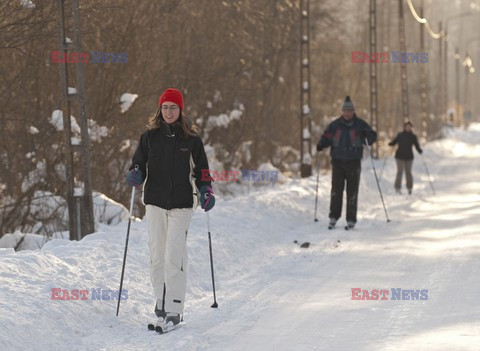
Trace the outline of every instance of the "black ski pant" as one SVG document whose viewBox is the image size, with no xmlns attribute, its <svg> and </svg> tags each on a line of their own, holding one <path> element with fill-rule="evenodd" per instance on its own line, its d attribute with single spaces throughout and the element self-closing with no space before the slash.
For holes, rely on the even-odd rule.
<svg viewBox="0 0 480 351">
<path fill-rule="evenodd" d="M 346 220 L 356 223 L 357 219 L 357 208 L 359 184 L 361 171 L 361 160 L 344 160 L 332 159 L 332 184 L 331 193 L 330 212 L 329 217 L 334 218 L 338 220 L 341 216 L 342 210 L 343 192 L 346 184 L 347 205 L 346 208 Z"/>
</svg>

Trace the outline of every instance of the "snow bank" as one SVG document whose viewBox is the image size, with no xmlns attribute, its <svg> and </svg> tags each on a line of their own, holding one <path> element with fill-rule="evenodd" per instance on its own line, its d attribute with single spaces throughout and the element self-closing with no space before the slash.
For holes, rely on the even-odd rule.
<svg viewBox="0 0 480 351">
<path fill-rule="evenodd" d="M 37 191 L 34 195 L 33 199 L 29 206 L 25 208 L 24 213 L 28 214 L 37 220 L 38 222 L 30 228 L 31 233 L 24 233 L 17 231 L 12 234 L 7 233 L 0 238 L 0 247 L 7 248 L 15 248 L 21 239 L 21 244 L 18 248 L 18 250 L 40 249 L 50 238 L 69 238 L 68 234 L 62 231 L 68 228 L 68 212 L 66 203 L 63 197 L 54 195 L 49 192 Z M 94 219 L 97 227 L 101 224 L 112 225 L 116 225 L 129 219 L 129 212 L 127 208 L 121 204 L 114 201 L 103 194 L 97 192 L 93 192 Z"/>
</svg>

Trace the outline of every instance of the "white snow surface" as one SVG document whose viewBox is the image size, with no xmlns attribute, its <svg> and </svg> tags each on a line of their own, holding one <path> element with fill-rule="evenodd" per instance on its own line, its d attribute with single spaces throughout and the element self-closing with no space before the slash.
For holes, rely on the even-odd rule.
<svg viewBox="0 0 480 351">
<path fill-rule="evenodd" d="M 395 167 L 393 158 L 388 159 L 380 182 L 391 222 L 387 223 L 369 159 L 363 161 L 357 228 L 351 231 L 343 231 L 344 217 L 339 222 L 339 227 L 329 231 L 327 225 L 330 185 L 330 173 L 321 173 L 318 191 L 318 222 L 313 222 L 316 184 L 316 175 L 306 179 L 289 181 L 227 200 L 217 197 L 216 207 L 209 213 L 213 247 L 218 308 L 213 310 L 206 215 L 199 209 L 195 212 L 189 232 L 189 273 L 184 326 L 164 336 L 147 330 L 147 323 L 153 320 L 154 299 L 149 276 L 149 261 L 145 220 L 132 222 L 123 288 L 128 290 L 128 299 L 121 302 L 119 317 L 115 317 L 117 300 L 91 300 L 91 291 L 87 300 L 51 300 L 52 288 L 90 290 L 94 288 L 117 290 L 119 285 L 127 226 L 125 221 L 115 226 L 102 225 L 97 233 L 88 236 L 79 242 L 52 240 L 39 250 L 21 251 L 3 250 L 0 255 L 0 344 L 2 350 L 439 350 L 480 350 L 480 306 L 478 302 L 480 261 L 480 185 L 478 178 L 480 171 L 479 126 L 475 125 L 468 131 L 453 131 L 450 137 L 424 146 L 424 158 L 434 181 L 436 196 L 432 193 L 421 157 L 417 155 L 414 164 L 414 195 L 397 195 L 391 190 Z M 428 300 L 352 300 L 351 288 L 372 289 L 428 289 Z M 312 243 L 308 249 L 300 248 L 294 241 Z M 385 161 L 379 159 L 375 164 L 379 174 Z"/>
</svg>

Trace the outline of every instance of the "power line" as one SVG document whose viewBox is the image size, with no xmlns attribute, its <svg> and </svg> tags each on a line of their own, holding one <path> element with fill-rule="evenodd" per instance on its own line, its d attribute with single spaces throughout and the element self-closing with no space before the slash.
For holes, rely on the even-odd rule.
<svg viewBox="0 0 480 351">
<path fill-rule="evenodd" d="M 443 36 L 444 36 L 442 31 L 438 32 L 440 33 L 435 33 L 431 28 L 426 18 L 421 18 L 417 13 L 413 5 L 411 0 L 407 0 L 407 1 L 410 11 L 415 19 L 420 23 L 425 25 L 426 28 L 431 37 L 435 39 L 439 39 Z"/>
</svg>

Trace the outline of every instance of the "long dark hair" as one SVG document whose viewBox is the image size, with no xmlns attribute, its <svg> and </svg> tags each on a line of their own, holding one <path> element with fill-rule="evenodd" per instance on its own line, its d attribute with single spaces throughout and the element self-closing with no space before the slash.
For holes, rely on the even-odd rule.
<svg viewBox="0 0 480 351">
<path fill-rule="evenodd" d="M 193 123 L 192 119 L 183 115 L 183 111 L 180 110 L 179 119 L 183 133 L 182 137 L 186 138 L 190 136 L 194 136 L 198 135 L 198 129 Z M 159 107 L 156 112 L 155 115 L 149 118 L 147 126 L 148 129 L 153 129 L 160 128 L 162 124 L 166 124 L 163 118 L 161 111 L 161 107 Z"/>
</svg>

